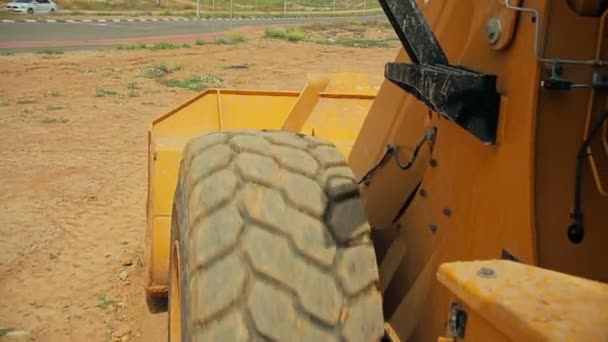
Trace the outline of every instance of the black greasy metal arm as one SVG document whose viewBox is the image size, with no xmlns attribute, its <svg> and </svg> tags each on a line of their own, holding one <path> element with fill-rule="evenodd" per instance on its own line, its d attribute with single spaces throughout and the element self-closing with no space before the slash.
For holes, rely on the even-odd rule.
<svg viewBox="0 0 608 342">
<path fill-rule="evenodd" d="M 431 29 L 426 21 L 415 0 L 381 0 L 380 3 L 388 19 L 391 24 L 413 63 L 432 64 L 440 64 L 447 65 L 449 61 Z"/>
<path fill-rule="evenodd" d="M 460 66 L 450 65 L 446 56 L 432 30 L 423 15 L 415 0 L 378 0 L 382 7 L 388 19 L 413 63 L 388 63 L 385 68 L 385 77 L 389 80 L 417 98 L 435 111 L 452 120 L 485 143 L 495 143 L 498 120 L 500 97 L 496 90 L 497 76 L 479 72 Z"/>
</svg>

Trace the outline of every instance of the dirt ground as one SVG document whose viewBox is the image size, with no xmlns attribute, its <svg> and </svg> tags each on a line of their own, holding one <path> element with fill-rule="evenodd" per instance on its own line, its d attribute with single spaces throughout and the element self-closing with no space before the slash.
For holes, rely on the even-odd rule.
<svg viewBox="0 0 608 342">
<path fill-rule="evenodd" d="M 166 341 L 166 311 L 151 312 L 144 295 L 142 257 L 145 228 L 147 125 L 152 118 L 178 105 L 196 94 L 193 90 L 166 86 L 157 79 L 144 77 L 151 66 L 163 64 L 173 71 L 170 77 L 183 78 L 193 74 L 219 77 L 226 87 L 277 90 L 301 90 L 307 73 L 357 71 L 371 75 L 379 84 L 382 80 L 384 63 L 392 60 L 397 52 L 397 47 L 364 49 L 251 38 L 245 43 L 233 45 L 207 45 L 175 50 L 83 51 L 52 55 L 27 53 L 0 57 L 0 335 L 3 341 Z"/>
</svg>

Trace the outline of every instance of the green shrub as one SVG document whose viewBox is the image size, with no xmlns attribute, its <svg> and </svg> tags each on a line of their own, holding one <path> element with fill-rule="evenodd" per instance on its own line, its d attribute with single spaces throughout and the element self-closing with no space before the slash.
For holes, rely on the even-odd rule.
<svg viewBox="0 0 608 342">
<path fill-rule="evenodd" d="M 286 39 L 287 35 L 287 30 L 281 27 L 267 27 L 264 32 L 264 36 L 265 38 L 278 39 Z"/>
<path fill-rule="evenodd" d="M 222 45 L 229 44 L 235 44 L 245 42 L 245 37 L 240 33 L 233 33 L 233 34 L 226 36 L 217 38 L 215 42 L 218 44 Z"/>
<path fill-rule="evenodd" d="M 287 31 L 287 33 L 286 37 L 288 41 L 293 41 L 291 42 L 299 41 L 303 40 L 305 37 L 305 33 L 299 28 L 295 28 Z"/>
</svg>

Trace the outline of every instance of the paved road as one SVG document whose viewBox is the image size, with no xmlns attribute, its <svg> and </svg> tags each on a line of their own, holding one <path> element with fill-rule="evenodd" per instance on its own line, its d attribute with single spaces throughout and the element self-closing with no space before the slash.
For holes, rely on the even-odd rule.
<svg viewBox="0 0 608 342">
<path fill-rule="evenodd" d="M 195 21 L 124 22 L 88 23 L 83 22 L 73 23 L 0 23 L 0 49 L 17 49 L 50 46 L 79 48 L 77 47 L 114 45 L 122 43 L 151 41 L 147 38 L 160 39 L 164 38 L 190 39 L 228 30 L 230 26 L 230 20 L 201 20 Z M 262 19 L 232 20 L 232 28 L 248 26 L 274 25 L 278 24 L 283 25 L 322 21 L 327 22 L 345 20 L 345 18 L 319 18 L 315 19 Z M 356 19 L 361 20 L 377 19 L 378 16 Z"/>
</svg>

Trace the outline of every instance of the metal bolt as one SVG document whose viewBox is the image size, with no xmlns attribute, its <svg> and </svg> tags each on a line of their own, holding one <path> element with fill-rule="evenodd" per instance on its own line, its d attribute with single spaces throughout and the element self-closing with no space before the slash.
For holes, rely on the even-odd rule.
<svg viewBox="0 0 608 342">
<path fill-rule="evenodd" d="M 450 215 L 451 217 L 452 212 L 450 208 L 448 207 L 447 207 L 443 209 L 443 213 L 444 215 L 449 217 Z"/>
<path fill-rule="evenodd" d="M 500 20 L 496 18 L 491 18 L 488 22 L 486 26 L 486 36 L 489 43 L 489 44 L 493 45 L 497 43 L 499 41 L 501 33 L 501 25 Z"/>
<path fill-rule="evenodd" d="M 438 227 L 437 224 L 429 224 L 429 228 L 432 233 L 435 233 L 436 232 Z"/>
<path fill-rule="evenodd" d="M 484 278 L 493 278 L 495 277 L 495 273 L 493 269 L 485 267 L 483 267 L 478 270 L 477 275 Z"/>
<path fill-rule="evenodd" d="M 427 190 L 423 188 L 422 187 L 419 191 L 420 196 L 422 197 L 426 197 L 428 194 Z"/>
</svg>

